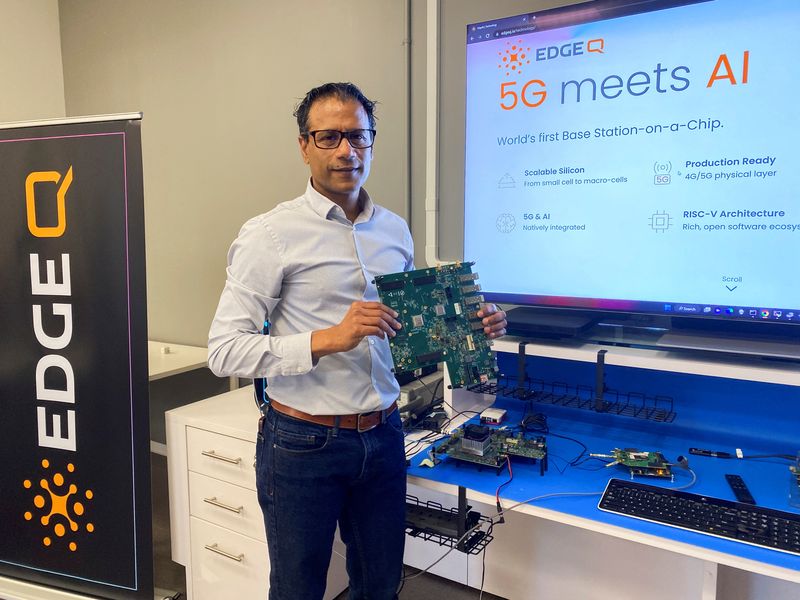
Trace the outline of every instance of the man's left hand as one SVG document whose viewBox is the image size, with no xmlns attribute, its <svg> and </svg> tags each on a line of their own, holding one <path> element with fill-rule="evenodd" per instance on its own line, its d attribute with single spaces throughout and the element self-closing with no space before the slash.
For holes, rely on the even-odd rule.
<svg viewBox="0 0 800 600">
<path fill-rule="evenodd" d="M 493 303 L 483 304 L 477 315 L 481 318 L 484 326 L 484 331 L 489 339 L 496 339 L 506 334 L 507 321 L 505 312 L 498 309 Z"/>
</svg>

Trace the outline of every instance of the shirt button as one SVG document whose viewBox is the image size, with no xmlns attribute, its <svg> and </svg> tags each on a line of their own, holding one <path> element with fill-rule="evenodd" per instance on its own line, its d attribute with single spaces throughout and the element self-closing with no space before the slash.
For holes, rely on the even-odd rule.
<svg viewBox="0 0 800 600">
<path fill-rule="evenodd" d="M 372 345 L 374 345 L 375 341 L 372 339 L 370 339 L 369 342 Z"/>
</svg>

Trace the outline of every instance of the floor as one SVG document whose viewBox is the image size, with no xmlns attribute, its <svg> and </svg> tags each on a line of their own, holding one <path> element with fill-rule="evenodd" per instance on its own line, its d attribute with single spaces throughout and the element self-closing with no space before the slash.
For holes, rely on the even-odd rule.
<svg viewBox="0 0 800 600">
<path fill-rule="evenodd" d="M 399 596 L 400 600 L 429 600 L 436 598 L 451 600 L 503 600 L 502 598 L 485 592 L 481 595 L 480 591 L 431 574 L 426 574 L 407 581 L 404 585 Z M 348 600 L 348 593 L 346 589 L 334 600 Z M 417 569 L 406 567 L 406 576 L 413 575 Z"/>
<path fill-rule="evenodd" d="M 168 490 L 166 457 L 151 452 L 151 492 L 153 511 L 154 582 L 159 595 L 173 595 L 179 591 L 185 599 L 185 568 L 171 560 L 169 515 L 168 506 Z"/>
<path fill-rule="evenodd" d="M 166 457 L 151 453 L 151 493 L 153 504 L 154 582 L 159 596 L 185 599 L 185 568 L 171 560 L 168 503 L 168 492 L 166 462 Z M 486 593 L 481 596 L 479 591 L 430 574 L 426 574 L 407 581 L 398 597 L 402 600 L 429 600 L 433 598 L 445 598 L 453 600 L 503 600 L 499 597 Z M 337 600 L 347 600 L 347 590 L 335 598 Z M 409 566 L 406 570 L 406 576 L 411 575 L 417 571 Z M 183 595 L 175 596 L 176 592 Z"/>
</svg>

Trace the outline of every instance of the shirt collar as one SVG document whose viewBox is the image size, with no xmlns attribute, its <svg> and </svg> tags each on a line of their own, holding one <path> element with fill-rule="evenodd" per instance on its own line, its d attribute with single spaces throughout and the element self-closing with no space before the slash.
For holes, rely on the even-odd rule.
<svg viewBox="0 0 800 600">
<path fill-rule="evenodd" d="M 323 218 L 326 219 L 330 218 L 332 214 L 336 214 L 342 218 L 347 219 L 342 208 L 338 205 L 314 189 L 310 178 L 309 178 L 305 195 L 313 211 Z M 357 217 L 354 224 L 370 221 L 374 213 L 374 205 L 367 191 L 363 188 L 360 189 L 360 200 L 363 208 Z"/>
</svg>

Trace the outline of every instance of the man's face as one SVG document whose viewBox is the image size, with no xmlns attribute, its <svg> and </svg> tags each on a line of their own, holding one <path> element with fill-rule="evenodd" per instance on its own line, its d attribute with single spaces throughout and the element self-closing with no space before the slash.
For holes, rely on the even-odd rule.
<svg viewBox="0 0 800 600">
<path fill-rule="evenodd" d="M 316 190 L 338 204 L 350 204 L 358 200 L 360 190 L 369 174 L 373 148 L 353 149 L 345 137 L 336 149 L 321 149 L 316 147 L 311 136 L 306 137 L 300 136 L 299 141 L 302 157 L 310 167 L 313 185 Z M 362 105 L 354 100 L 341 100 L 335 97 L 327 97 L 315 101 L 309 110 L 308 131 L 325 130 L 347 131 L 370 128 L 368 117 Z"/>
</svg>

